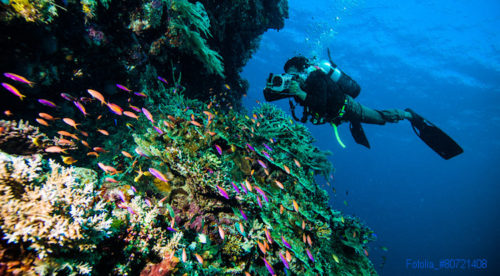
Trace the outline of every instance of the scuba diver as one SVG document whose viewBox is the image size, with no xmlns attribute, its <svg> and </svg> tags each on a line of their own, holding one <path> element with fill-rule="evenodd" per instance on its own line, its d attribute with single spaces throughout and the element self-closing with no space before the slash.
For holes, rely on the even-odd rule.
<svg viewBox="0 0 500 276">
<path fill-rule="evenodd" d="M 273 101 L 286 98 L 294 98 L 297 103 L 304 107 L 302 118 L 298 118 L 295 113 L 295 104 L 290 100 L 290 105 L 293 118 L 304 123 L 309 119 L 311 123 L 316 124 L 330 123 L 334 129 L 337 140 L 341 146 L 345 147 L 338 135 L 337 126 L 344 122 L 349 122 L 351 134 L 356 142 L 369 148 L 370 146 L 363 129 L 361 123 L 384 125 L 386 122 L 393 123 L 406 119 L 410 121 L 415 132 L 425 143 L 446 160 L 463 152 L 462 148 L 445 133 L 427 120 L 408 108 L 404 110 L 398 109 L 376 110 L 365 106 L 354 100 L 360 93 L 361 87 L 353 79 L 346 74 L 332 61 L 328 50 L 329 61 L 310 59 L 303 56 L 296 56 L 288 60 L 284 66 L 285 74 L 270 74 L 267 80 L 266 87 L 263 91 L 266 101 Z"/>
</svg>

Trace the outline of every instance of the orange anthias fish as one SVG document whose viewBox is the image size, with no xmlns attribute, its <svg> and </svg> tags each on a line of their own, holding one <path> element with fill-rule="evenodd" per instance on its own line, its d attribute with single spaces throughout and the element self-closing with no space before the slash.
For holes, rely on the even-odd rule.
<svg viewBox="0 0 500 276">
<path fill-rule="evenodd" d="M 97 152 L 98 152 L 104 153 L 109 152 L 104 149 L 105 148 L 100 147 L 94 147 L 93 150 Z"/>
<path fill-rule="evenodd" d="M 64 122 L 70 126 L 75 127 L 73 128 L 77 129 L 77 126 L 81 124 L 77 124 L 73 119 L 69 118 L 64 118 L 62 119 L 63 121 Z"/>
<path fill-rule="evenodd" d="M 219 233 L 222 240 L 224 240 L 225 236 L 225 234 L 223 229 L 219 224 L 218 229 Z"/>
<path fill-rule="evenodd" d="M 133 118 L 138 120 L 139 118 L 135 113 L 128 111 L 124 111 L 123 114 L 124 115 L 128 117 Z"/>
<path fill-rule="evenodd" d="M 107 105 L 112 112 L 116 114 L 121 116 L 123 113 L 123 109 L 119 106 L 113 103 L 108 103 Z"/>
<path fill-rule="evenodd" d="M 58 140 L 57 143 L 57 144 L 64 145 L 73 145 L 74 143 L 72 141 L 62 138 Z"/>
<path fill-rule="evenodd" d="M 283 165 L 284 170 L 288 173 L 286 174 L 290 174 L 290 169 L 285 165 Z"/>
<path fill-rule="evenodd" d="M 46 120 L 50 120 L 51 121 L 56 119 L 52 116 L 46 113 L 39 113 L 38 115 L 42 118 Z"/>
<path fill-rule="evenodd" d="M 293 200 L 293 206 L 295 211 L 298 212 L 299 212 L 299 206 L 295 200 Z"/>
<path fill-rule="evenodd" d="M 99 92 L 95 90 L 89 89 L 86 91 L 95 99 L 99 100 L 101 103 L 101 105 L 105 105 L 106 103 L 104 96 Z"/>
<path fill-rule="evenodd" d="M 36 118 L 36 121 L 40 124 L 48 127 L 49 125 L 46 121 L 40 118 Z"/>
<path fill-rule="evenodd" d="M 143 107 L 142 110 L 143 114 L 145 115 L 147 119 L 153 123 L 155 123 L 155 122 L 151 113 L 147 109 Z"/>
<path fill-rule="evenodd" d="M 300 169 L 301 165 L 297 159 L 294 159 L 294 161 L 298 168 L 299 167 Z"/>
<path fill-rule="evenodd" d="M 51 146 L 47 148 L 46 147 L 45 152 L 52 153 L 66 153 L 66 150 L 61 148 L 62 147 L 56 146 Z"/>
<path fill-rule="evenodd" d="M 202 125 L 196 121 L 192 120 L 189 122 L 193 125 L 200 127 L 202 127 Z"/>
<path fill-rule="evenodd" d="M 282 183 L 280 181 L 276 180 L 275 181 L 276 185 L 281 189 L 284 189 L 284 187 Z"/>
<path fill-rule="evenodd" d="M 266 255 L 267 251 L 265 247 L 261 242 L 257 241 L 256 241 L 259 248 L 264 255 Z"/>
<path fill-rule="evenodd" d="M 70 137 L 76 140 L 80 140 L 79 139 L 75 134 L 72 134 L 66 131 L 58 131 L 57 133 L 61 135 L 61 136 L 65 136 Z"/>
<path fill-rule="evenodd" d="M 124 156 L 128 158 L 133 159 L 133 156 L 129 153 L 125 151 L 121 151 L 121 152 Z"/>
<path fill-rule="evenodd" d="M 203 265 L 203 258 L 198 254 L 196 253 L 194 254 L 198 262 Z"/>
<path fill-rule="evenodd" d="M 97 131 L 104 135 L 108 136 L 109 134 L 109 132 L 103 129 L 98 129 Z"/>
</svg>

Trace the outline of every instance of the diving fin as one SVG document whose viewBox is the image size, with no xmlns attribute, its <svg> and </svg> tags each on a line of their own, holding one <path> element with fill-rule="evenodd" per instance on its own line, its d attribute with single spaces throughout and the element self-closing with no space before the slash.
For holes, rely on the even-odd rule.
<svg viewBox="0 0 500 276">
<path fill-rule="evenodd" d="M 370 149 L 370 145 L 365 134 L 361 124 L 358 120 L 358 122 L 350 122 L 350 130 L 353 137 L 356 143 L 360 144 Z"/>
<path fill-rule="evenodd" d="M 462 153 L 463 153 L 463 149 L 450 137 L 444 132 L 432 123 L 408 108 L 404 110 L 412 114 L 412 118 L 410 121 L 413 129 L 417 136 L 422 140 L 432 149 L 443 158 L 447 160 Z"/>
</svg>

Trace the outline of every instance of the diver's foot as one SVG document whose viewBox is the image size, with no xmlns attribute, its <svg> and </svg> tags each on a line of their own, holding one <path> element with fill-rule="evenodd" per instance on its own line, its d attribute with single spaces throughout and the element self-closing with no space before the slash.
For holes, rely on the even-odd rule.
<svg viewBox="0 0 500 276">
<path fill-rule="evenodd" d="M 409 120 L 411 122 L 417 118 L 418 117 L 414 111 L 409 108 L 407 108 L 406 107 L 405 112 L 404 118 Z"/>
</svg>

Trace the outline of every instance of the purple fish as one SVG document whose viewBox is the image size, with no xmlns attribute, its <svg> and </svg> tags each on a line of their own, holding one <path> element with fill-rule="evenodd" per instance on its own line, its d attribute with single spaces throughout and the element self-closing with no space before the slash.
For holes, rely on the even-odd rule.
<svg viewBox="0 0 500 276">
<path fill-rule="evenodd" d="M 120 196 L 120 200 L 123 202 L 125 202 L 125 197 L 124 193 L 120 190 L 118 190 L 118 193 L 117 191 L 119 198 Z"/>
<path fill-rule="evenodd" d="M 245 185 L 243 184 L 241 184 L 241 186 L 245 194 L 249 193 L 248 192 L 248 191 Z"/>
<path fill-rule="evenodd" d="M 267 167 L 265 163 L 259 159 L 259 160 L 256 161 L 265 169 L 267 169 Z"/>
<path fill-rule="evenodd" d="M 248 144 L 246 144 L 248 148 L 252 151 L 256 151 L 255 150 L 251 145 L 247 143 Z"/>
<path fill-rule="evenodd" d="M 224 198 L 229 199 L 229 195 L 227 193 L 224 188 L 223 188 L 218 185 L 217 184 L 217 189 L 218 187 L 219 192 Z"/>
<path fill-rule="evenodd" d="M 267 144 L 263 143 L 264 147 L 271 152 L 273 151 Z"/>
<path fill-rule="evenodd" d="M 145 93 L 141 92 L 134 92 L 134 95 L 142 97 L 147 97 L 147 95 Z"/>
<path fill-rule="evenodd" d="M 60 94 L 62 98 L 68 101 L 75 101 L 76 99 L 76 98 L 66 93 L 62 93 Z"/>
<path fill-rule="evenodd" d="M 313 263 L 315 261 L 313 257 L 313 256 L 309 250 L 309 249 L 306 248 L 306 252 L 308 256 L 311 260 Z"/>
<path fill-rule="evenodd" d="M 153 168 L 149 168 L 149 172 L 154 176 L 160 180 L 164 182 L 168 182 L 168 180 L 164 174 L 157 170 Z"/>
<path fill-rule="evenodd" d="M 127 209 L 129 212 L 130 213 L 134 215 L 136 215 L 136 212 L 129 206 L 128 205 Z"/>
<path fill-rule="evenodd" d="M 262 208 L 262 203 L 260 199 L 261 198 L 257 196 L 257 199 L 259 207 Z"/>
<path fill-rule="evenodd" d="M 263 150 L 261 151 L 268 159 L 272 159 L 271 158 L 267 152 Z"/>
<path fill-rule="evenodd" d="M 84 106 L 78 101 L 73 101 L 74 104 L 84 115 L 85 116 L 89 114 L 87 113 Z"/>
<path fill-rule="evenodd" d="M 234 189 L 239 195 L 240 191 L 237 185 L 233 182 L 231 182 Z"/>
<path fill-rule="evenodd" d="M 262 258 L 264 262 L 266 267 L 271 275 L 275 275 L 274 269 L 272 267 L 265 258 L 262 257 Z"/>
<path fill-rule="evenodd" d="M 269 201 L 264 191 L 259 188 L 258 186 L 254 186 L 254 187 L 257 191 L 260 195 L 261 194 L 265 202 L 269 202 Z"/>
<path fill-rule="evenodd" d="M 54 108 L 56 107 L 55 103 L 52 102 L 48 100 L 44 99 L 40 99 L 37 101 L 43 105 Z"/>
<path fill-rule="evenodd" d="M 220 155 L 222 155 L 222 150 L 220 146 L 219 145 L 215 145 L 215 147 L 217 151 L 219 154 Z"/>
<path fill-rule="evenodd" d="M 168 81 L 167 80 L 160 76 L 156 77 L 161 81 L 165 83 L 166 84 L 168 84 Z"/>
<path fill-rule="evenodd" d="M 145 204 L 149 207 L 153 206 L 152 205 L 149 199 L 145 199 Z"/>
<path fill-rule="evenodd" d="M 141 108 L 140 110 L 139 108 L 132 105 L 129 105 L 130 108 L 136 112 L 139 112 L 137 113 L 141 112 Z"/>
<path fill-rule="evenodd" d="M 268 229 L 264 229 L 264 230 L 266 237 L 270 244 L 274 243 L 272 241 L 272 240 L 270 232 Z"/>
<path fill-rule="evenodd" d="M 279 254 L 280 258 L 287 269 L 289 269 L 289 265 L 285 257 L 280 253 Z"/>
<path fill-rule="evenodd" d="M 152 127 L 161 135 L 164 133 L 161 129 L 155 126 Z"/>
<path fill-rule="evenodd" d="M 129 92 L 131 92 L 133 91 L 128 88 L 120 84 L 116 84 L 116 88 L 117 87 L 122 90 Z"/>
<path fill-rule="evenodd" d="M 282 240 L 283 244 L 288 248 L 291 249 L 291 247 L 289 243 L 285 240 L 284 236 L 282 236 Z"/>
<path fill-rule="evenodd" d="M 130 189 L 135 193 L 137 193 L 137 191 L 135 187 L 134 186 L 130 186 Z"/>
<path fill-rule="evenodd" d="M 167 227 L 167 231 L 168 230 L 172 232 L 177 232 L 178 230 L 174 228 L 170 227 Z"/>
<path fill-rule="evenodd" d="M 243 211 L 244 210 L 240 209 L 240 212 L 242 216 L 245 220 L 249 220 L 248 219 L 246 215 Z"/>
<path fill-rule="evenodd" d="M 13 80 L 27 84 L 32 87 L 34 83 L 19 75 L 12 73 L 4 73 L 4 76 Z"/>
<path fill-rule="evenodd" d="M 155 122 L 152 115 L 147 109 L 143 107 L 142 110 L 143 114 L 145 115 L 148 120 L 149 120 L 153 123 Z"/>
<path fill-rule="evenodd" d="M 135 150 L 135 152 L 139 155 L 143 157 L 150 157 L 145 153 L 138 147 L 136 147 Z"/>
</svg>

